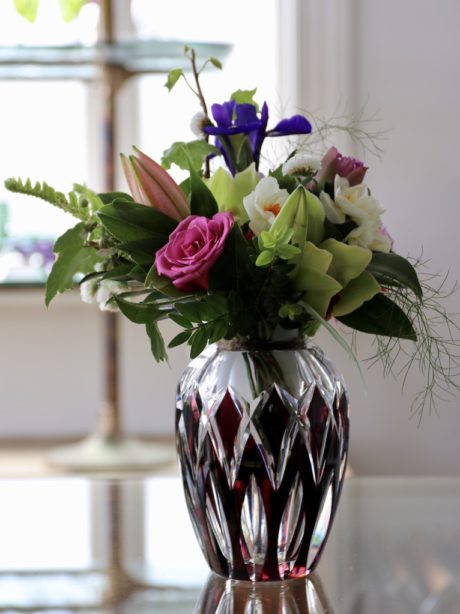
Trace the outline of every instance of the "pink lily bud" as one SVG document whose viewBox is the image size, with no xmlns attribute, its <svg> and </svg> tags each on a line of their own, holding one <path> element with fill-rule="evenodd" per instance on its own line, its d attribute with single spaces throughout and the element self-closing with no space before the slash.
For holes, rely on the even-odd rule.
<svg viewBox="0 0 460 614">
<path fill-rule="evenodd" d="M 157 163 L 135 147 L 136 154 L 128 157 L 121 155 L 122 167 L 132 195 L 135 201 L 155 208 L 171 218 L 179 221 L 190 215 L 190 207 L 186 197 L 180 188 L 167 172 Z"/>
</svg>

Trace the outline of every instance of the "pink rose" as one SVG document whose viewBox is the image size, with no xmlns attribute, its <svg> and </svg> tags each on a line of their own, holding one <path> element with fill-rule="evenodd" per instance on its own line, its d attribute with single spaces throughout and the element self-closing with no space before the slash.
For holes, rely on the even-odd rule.
<svg viewBox="0 0 460 614">
<path fill-rule="evenodd" d="M 173 285 L 182 291 L 207 290 L 208 286 L 208 274 L 209 270 L 223 252 L 225 240 L 233 225 L 234 221 L 233 215 L 228 212 L 214 214 L 212 219 L 202 216 L 191 215 L 181 221 L 175 230 L 171 233 L 168 243 L 156 252 L 155 263 L 158 273 L 167 277 L 173 281 Z"/>
</svg>

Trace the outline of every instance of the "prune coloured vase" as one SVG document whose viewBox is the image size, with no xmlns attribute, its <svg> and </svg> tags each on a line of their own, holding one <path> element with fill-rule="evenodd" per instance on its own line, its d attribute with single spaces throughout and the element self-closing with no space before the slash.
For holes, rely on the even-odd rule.
<svg viewBox="0 0 460 614">
<path fill-rule="evenodd" d="M 339 500 L 346 465 L 349 434 L 348 397 L 342 378 L 320 349 L 307 340 L 297 339 L 263 344 L 231 341 L 210 346 L 187 367 L 178 385 L 176 404 L 176 440 L 186 501 L 198 541 L 211 570 L 227 578 L 257 582 L 286 580 L 307 576 L 315 569 L 327 539 Z"/>
</svg>

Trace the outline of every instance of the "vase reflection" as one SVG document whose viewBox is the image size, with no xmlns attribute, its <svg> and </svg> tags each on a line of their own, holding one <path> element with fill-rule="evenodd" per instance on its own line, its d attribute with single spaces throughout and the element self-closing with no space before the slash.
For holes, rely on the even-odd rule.
<svg viewBox="0 0 460 614">
<path fill-rule="evenodd" d="M 193 614 L 246 614 L 250 613 L 265 614 L 271 614 L 285 612 L 291 614 L 333 614 L 333 609 L 329 602 L 319 576 L 313 573 L 306 578 L 286 581 L 259 583 L 226 579 L 215 574 L 210 575 L 201 593 Z"/>
</svg>

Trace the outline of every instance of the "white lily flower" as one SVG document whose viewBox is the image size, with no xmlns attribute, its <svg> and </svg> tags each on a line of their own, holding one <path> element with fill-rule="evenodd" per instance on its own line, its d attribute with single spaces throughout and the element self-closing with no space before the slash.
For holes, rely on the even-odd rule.
<svg viewBox="0 0 460 614">
<path fill-rule="evenodd" d="M 273 177 L 264 177 L 257 185 L 253 192 L 244 197 L 243 204 L 249 218 L 249 226 L 255 235 L 259 235 L 262 231 L 269 229 L 275 220 L 289 194 L 286 189 L 280 189 L 277 180 Z"/>
</svg>

